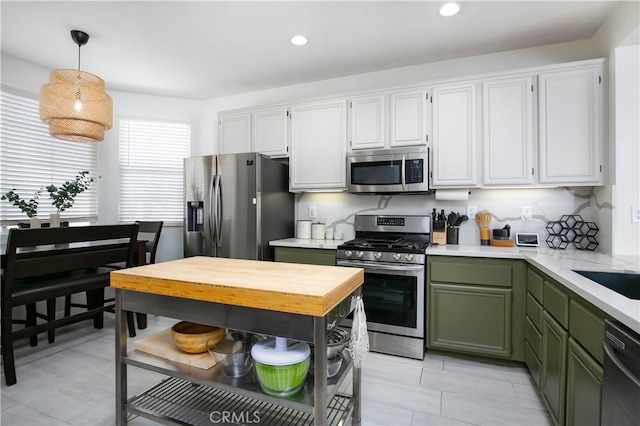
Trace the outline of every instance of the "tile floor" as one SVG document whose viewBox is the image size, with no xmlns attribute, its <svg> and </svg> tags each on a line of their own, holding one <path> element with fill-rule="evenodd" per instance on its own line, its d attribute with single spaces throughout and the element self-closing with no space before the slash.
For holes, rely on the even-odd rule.
<svg viewBox="0 0 640 426">
<path fill-rule="evenodd" d="M 550 421 L 544 407 L 534 389 L 528 371 L 523 367 L 501 366 L 449 357 L 429 355 L 422 361 L 370 353 L 363 368 L 362 425 L 549 425 Z M 2 373 L 0 425 L 73 425 L 94 426 L 115 424 L 115 410 L 114 323 L 113 316 L 105 315 L 105 329 L 94 330 L 89 321 L 57 330 L 55 344 L 49 345 L 42 334 L 37 348 L 30 348 L 27 340 L 19 341 L 16 352 L 18 384 L 6 387 Z M 156 383 L 161 375 L 131 367 L 129 371 L 129 394 L 133 395 Z M 139 332 L 140 337 L 168 327 L 176 320 L 150 316 L 148 329 Z M 156 424 L 144 418 L 134 418 L 130 425 Z"/>
</svg>

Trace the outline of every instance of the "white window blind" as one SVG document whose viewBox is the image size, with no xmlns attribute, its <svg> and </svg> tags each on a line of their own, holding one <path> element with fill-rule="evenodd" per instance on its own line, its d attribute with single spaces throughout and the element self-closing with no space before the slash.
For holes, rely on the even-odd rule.
<svg viewBox="0 0 640 426">
<path fill-rule="evenodd" d="M 120 179 L 119 202 L 119 222 L 129 222 L 137 220 L 149 221 L 162 220 L 167 225 L 182 224 L 184 215 L 183 202 L 183 159 L 189 156 L 190 151 L 191 125 L 186 123 L 146 121 L 122 119 L 120 123 Z"/>
<path fill-rule="evenodd" d="M 38 100 L 18 95 L 2 90 L 0 94 L 0 193 L 4 194 L 12 189 L 27 201 L 32 198 L 38 189 L 43 188 L 39 198 L 38 217 L 44 221 L 48 221 L 50 213 L 56 212 L 48 193 L 44 187 L 52 184 L 58 187 L 65 182 L 73 180 L 80 171 L 90 171 L 89 177 L 97 177 L 97 144 L 64 141 L 50 137 L 47 125 L 40 120 Z M 73 206 L 61 213 L 62 220 L 76 219 L 97 220 L 98 205 L 97 194 L 98 181 L 91 184 L 90 189 L 77 196 Z M 27 216 L 19 209 L 6 200 L 0 200 L 0 216 L 3 226 L 28 221 Z"/>
</svg>

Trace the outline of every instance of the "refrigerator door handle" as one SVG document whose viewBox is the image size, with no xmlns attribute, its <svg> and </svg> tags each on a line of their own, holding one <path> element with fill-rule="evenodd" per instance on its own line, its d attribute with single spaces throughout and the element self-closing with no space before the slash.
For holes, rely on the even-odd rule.
<svg viewBox="0 0 640 426">
<path fill-rule="evenodd" d="M 215 185 L 215 191 L 214 195 L 216 199 L 215 204 L 215 239 L 216 247 L 222 247 L 222 199 L 221 176 L 216 174 Z"/>
<path fill-rule="evenodd" d="M 206 201 L 207 206 L 210 208 L 210 214 L 208 214 L 206 219 L 208 223 L 206 239 L 208 244 L 210 242 L 212 247 L 215 247 L 215 223 L 214 216 L 216 209 L 215 187 L 216 175 L 213 175 L 211 181 L 210 187 L 211 191 L 208 191 L 208 198 Z"/>
</svg>

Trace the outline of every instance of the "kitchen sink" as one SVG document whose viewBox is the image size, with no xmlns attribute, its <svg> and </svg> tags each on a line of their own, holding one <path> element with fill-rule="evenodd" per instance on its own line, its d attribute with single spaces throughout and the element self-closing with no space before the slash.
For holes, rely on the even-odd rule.
<svg viewBox="0 0 640 426">
<path fill-rule="evenodd" d="M 587 278 L 624 296 L 636 300 L 640 300 L 640 273 L 634 273 L 608 272 L 575 270 L 573 271 Z"/>
</svg>

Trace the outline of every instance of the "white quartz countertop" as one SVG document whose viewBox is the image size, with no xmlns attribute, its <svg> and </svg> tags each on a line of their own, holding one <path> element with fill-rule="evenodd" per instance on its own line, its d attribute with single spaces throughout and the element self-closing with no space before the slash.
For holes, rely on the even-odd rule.
<svg viewBox="0 0 640 426">
<path fill-rule="evenodd" d="M 601 285 L 578 274 L 573 270 L 607 271 L 617 272 L 640 273 L 640 256 L 614 256 L 601 253 L 572 250 L 556 250 L 544 247 L 534 248 L 525 248 L 521 247 L 505 248 L 488 246 L 462 245 L 430 246 L 425 253 L 429 255 L 505 258 L 518 259 L 523 259 L 562 284 L 569 289 L 635 331 L 640 333 L 640 300 L 634 300 L 621 295 Z"/>
<path fill-rule="evenodd" d="M 324 249 L 329 249 L 336 250 L 338 245 L 342 244 L 347 240 L 330 240 L 308 239 L 289 238 L 283 239 L 270 241 L 270 246 L 281 247 L 309 248 Z"/>
<path fill-rule="evenodd" d="M 630 299 L 578 274 L 573 270 L 583 270 L 640 273 L 640 256 L 614 256 L 595 252 L 572 250 L 560 250 L 543 247 L 514 247 L 508 248 L 474 245 L 445 245 L 443 246 L 431 246 L 425 250 L 428 256 L 454 256 L 517 259 L 525 260 L 569 289 L 636 332 L 640 333 L 640 300 Z M 288 238 L 269 242 L 271 246 L 307 248 L 334 249 L 345 241 L 341 240 L 321 240 Z"/>
</svg>

